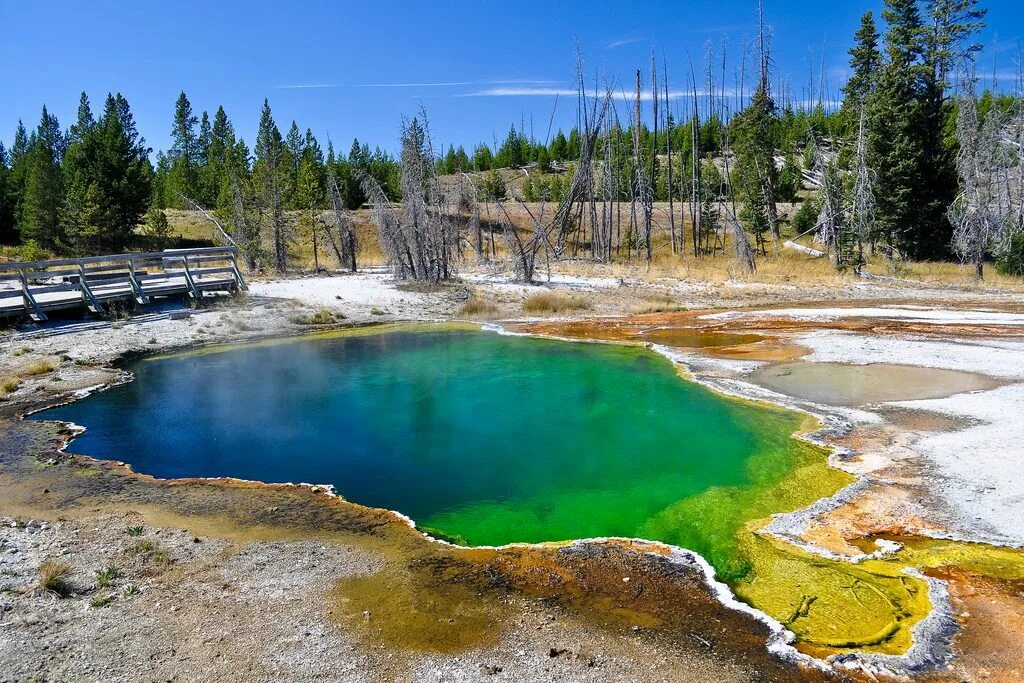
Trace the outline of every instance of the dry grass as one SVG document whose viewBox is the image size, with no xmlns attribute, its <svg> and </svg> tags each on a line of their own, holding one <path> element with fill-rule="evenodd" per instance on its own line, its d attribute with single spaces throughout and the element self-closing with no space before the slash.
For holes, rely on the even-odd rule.
<svg viewBox="0 0 1024 683">
<path fill-rule="evenodd" d="M 10 394 L 17 390 L 21 385 L 21 380 L 16 377 L 7 377 L 0 380 L 0 391 L 4 394 Z"/>
<path fill-rule="evenodd" d="M 37 376 L 53 372 L 56 368 L 56 364 L 50 361 L 40 361 L 33 364 L 26 369 L 25 374 L 29 376 Z"/>
<path fill-rule="evenodd" d="M 499 308 L 494 304 L 484 299 L 473 298 L 460 308 L 459 316 L 466 318 L 480 319 L 495 318 L 499 313 Z"/>
<path fill-rule="evenodd" d="M 592 309 L 592 304 L 588 299 L 578 296 L 569 296 L 564 294 L 551 292 L 542 292 L 529 297 L 523 302 L 522 310 L 527 313 L 558 313 L 571 311 L 586 310 Z"/>
<path fill-rule="evenodd" d="M 71 566 L 64 562 L 49 557 L 37 567 L 38 578 L 37 590 L 54 594 L 60 597 L 64 597 L 72 593 L 68 578 L 72 570 Z"/>
<path fill-rule="evenodd" d="M 285 212 L 285 223 L 297 236 L 289 250 L 289 259 L 292 268 L 311 270 L 315 263 L 312 248 L 312 237 L 307 213 L 299 211 Z M 350 213 L 357 238 L 357 261 L 360 267 L 371 265 L 381 265 L 386 262 L 379 245 L 376 230 L 368 210 L 359 210 Z M 197 212 L 180 210 L 166 210 L 172 234 L 190 240 L 217 242 L 218 238 L 211 223 Z M 319 266 L 331 269 L 341 267 L 328 242 L 321 238 L 319 252 Z M 272 237 L 268 232 L 262 235 L 262 244 L 267 253 L 273 253 Z M 318 218 L 318 224 L 323 230 L 330 229 L 331 216 L 326 212 Z"/>
<path fill-rule="evenodd" d="M 630 313 L 638 315 L 654 313 L 670 313 L 684 310 L 677 300 L 666 295 L 656 295 L 644 297 L 641 301 L 629 307 Z"/>
<path fill-rule="evenodd" d="M 769 254 L 758 256 L 757 272 L 752 274 L 739 270 L 731 256 L 732 244 L 726 243 L 725 250 L 712 257 L 695 258 L 691 253 L 671 254 L 667 203 L 656 203 L 654 209 L 655 231 L 652 239 L 654 255 L 651 264 L 626 248 L 616 251 L 613 264 L 597 264 L 585 261 L 564 261 L 557 264 L 557 270 L 567 274 L 596 275 L 644 280 L 650 281 L 662 277 L 700 281 L 716 284 L 735 281 L 769 284 L 847 284 L 857 280 L 851 272 L 838 272 L 827 258 L 816 259 L 784 248 L 777 257 L 769 244 Z M 975 282 L 972 268 L 956 263 L 905 263 L 894 276 L 933 285 L 949 285 L 965 288 L 994 288 L 1024 291 L 1021 279 L 998 274 L 993 267 L 986 268 L 984 283 Z M 358 259 L 360 266 L 383 265 L 385 261 L 369 210 L 350 212 L 359 242 Z M 309 225 L 300 212 L 288 212 L 285 219 L 298 235 L 289 252 L 293 268 L 312 269 L 313 261 Z M 212 226 L 196 213 L 187 211 L 167 211 L 174 233 L 193 239 L 212 239 Z M 511 201 L 504 205 L 513 223 L 527 235 L 532 229 L 533 222 L 525 207 Z M 685 205 L 680 203 L 675 205 L 675 223 L 685 244 L 691 245 L 692 238 Z M 891 267 L 881 256 L 871 256 L 865 271 L 875 275 L 892 276 Z M 589 243 L 573 244 L 574 237 L 570 236 L 568 254 L 585 260 L 590 254 Z M 493 255 L 498 261 L 508 258 L 508 250 L 501 235 L 493 238 Z M 328 247 L 320 252 L 321 265 L 330 268 L 337 267 L 336 259 Z M 485 220 L 496 220 L 501 212 L 493 206 L 483 204 L 480 216 Z M 484 230 L 485 252 L 492 257 L 491 236 Z M 796 206 L 785 204 L 779 206 L 781 215 L 790 215 Z M 623 228 L 628 221 L 628 204 L 622 206 Z M 268 251 L 273 247 L 270 235 L 264 235 L 263 242 Z M 556 207 L 549 202 L 544 208 L 545 215 L 552 215 Z M 588 236 L 593 232 L 586 217 L 582 229 Z M 526 205 L 537 216 L 540 211 L 540 203 Z M 783 224 L 783 240 L 791 237 L 789 225 Z M 473 261 L 474 242 L 467 251 Z M 476 235 L 468 235 L 471 243 Z"/>
</svg>

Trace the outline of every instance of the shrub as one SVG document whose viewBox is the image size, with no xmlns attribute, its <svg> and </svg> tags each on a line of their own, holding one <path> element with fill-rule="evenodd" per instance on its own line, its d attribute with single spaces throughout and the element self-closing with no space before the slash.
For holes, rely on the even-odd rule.
<svg viewBox="0 0 1024 683">
<path fill-rule="evenodd" d="M 128 536 L 132 537 L 136 537 L 140 536 L 143 532 L 143 527 L 139 525 L 133 525 L 126 527 L 125 531 Z"/>
<path fill-rule="evenodd" d="M 165 568 L 170 565 L 173 561 L 169 554 L 157 544 L 151 540 L 147 539 L 142 539 L 129 546 L 125 551 L 125 555 L 137 557 L 143 561 L 149 561 L 158 567 Z"/>
<path fill-rule="evenodd" d="M 21 379 L 14 377 L 0 379 L 0 390 L 5 394 L 11 393 L 17 390 L 21 384 Z"/>
<path fill-rule="evenodd" d="M 522 307 L 524 312 L 535 313 L 543 312 L 556 313 L 574 310 L 588 310 L 593 307 L 590 301 L 578 296 L 568 296 L 563 294 L 548 292 L 542 292 L 531 296 L 525 300 Z"/>
<path fill-rule="evenodd" d="M 144 233 L 151 241 L 155 249 L 159 251 L 164 249 L 171 243 L 171 230 L 168 220 L 164 211 L 155 206 L 151 206 L 145 217 Z"/>
<path fill-rule="evenodd" d="M 1007 250 L 998 260 L 996 264 L 997 271 L 1002 274 L 1012 276 L 1024 276 L 1024 233 L 1019 233 L 1013 237 Z"/>
<path fill-rule="evenodd" d="M 97 570 L 96 575 L 97 585 L 99 588 L 103 588 L 107 586 L 120 576 L 120 569 L 114 565 L 109 565 L 101 570 Z"/>
<path fill-rule="evenodd" d="M 792 225 L 796 236 L 807 232 L 813 229 L 817 223 L 821 208 L 818 200 L 808 199 L 803 202 L 792 218 Z"/>
<path fill-rule="evenodd" d="M 344 314 L 326 308 L 322 308 L 311 314 L 305 314 L 293 316 L 290 319 L 292 323 L 300 325 L 327 325 L 347 318 Z"/>
<path fill-rule="evenodd" d="M 493 170 L 486 174 L 480 187 L 480 198 L 483 200 L 500 200 L 505 198 L 507 193 L 506 185 L 501 175 L 497 171 Z"/>
<path fill-rule="evenodd" d="M 20 261 L 39 261 L 46 260 L 50 255 L 47 251 L 34 240 L 29 239 L 17 249 L 13 260 Z"/>
<path fill-rule="evenodd" d="M 93 597 L 90 601 L 90 606 L 94 608 L 101 608 L 111 603 L 114 599 L 114 597 L 110 595 L 105 595 L 103 596 L 97 596 Z"/>
<path fill-rule="evenodd" d="M 156 550 L 156 545 L 153 541 L 146 539 L 135 542 L 125 550 L 125 554 L 139 556 L 148 556 Z"/>
<path fill-rule="evenodd" d="M 71 587 L 68 581 L 72 568 L 66 563 L 49 557 L 41 563 L 36 570 L 39 575 L 38 588 L 39 590 L 51 593 L 63 598 L 71 593 Z"/>
</svg>

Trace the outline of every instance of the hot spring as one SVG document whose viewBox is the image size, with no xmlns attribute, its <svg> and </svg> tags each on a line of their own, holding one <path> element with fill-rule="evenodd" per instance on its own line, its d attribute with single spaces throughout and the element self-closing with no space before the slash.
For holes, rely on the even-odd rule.
<svg viewBox="0 0 1024 683">
<path fill-rule="evenodd" d="M 507 336 L 455 326 L 406 326 L 212 348 L 132 361 L 126 365 L 135 380 L 35 416 L 72 422 L 88 428 L 70 447 L 76 453 L 129 463 L 136 471 L 162 478 L 229 477 L 262 481 L 330 484 L 350 502 L 399 511 L 431 535 L 471 547 L 623 536 L 664 542 L 703 554 L 740 597 L 782 621 L 807 643 L 835 649 L 862 648 L 900 653 L 910 644 L 910 627 L 929 610 L 926 585 L 903 574 L 901 562 L 854 565 L 813 555 L 757 531 L 772 514 L 802 508 L 853 481 L 850 476 L 828 466 L 825 450 L 793 437 L 808 418 L 776 407 L 724 397 L 680 376 L 674 363 L 643 347 Z"/>
</svg>

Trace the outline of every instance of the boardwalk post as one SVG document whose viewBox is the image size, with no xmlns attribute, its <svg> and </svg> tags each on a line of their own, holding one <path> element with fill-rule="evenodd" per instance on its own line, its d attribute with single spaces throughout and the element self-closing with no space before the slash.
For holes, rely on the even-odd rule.
<svg viewBox="0 0 1024 683">
<path fill-rule="evenodd" d="M 22 287 L 22 293 L 26 309 L 30 315 L 35 317 L 36 321 L 42 322 L 48 319 L 44 314 L 30 290 L 25 269 L 23 268 L 18 270 Z"/>
<path fill-rule="evenodd" d="M 182 259 L 185 279 L 188 286 L 190 296 L 197 300 L 201 300 L 201 293 L 198 289 L 190 271 L 188 261 L 188 255 L 182 255 Z"/>
<path fill-rule="evenodd" d="M 82 294 L 83 302 L 90 311 L 97 314 L 101 314 L 103 310 L 101 306 L 91 290 L 87 282 L 84 264 L 79 263 L 78 267 L 80 280 L 79 283 Z"/>
<path fill-rule="evenodd" d="M 134 263 L 133 259 L 128 261 L 129 280 L 137 302 L 143 305 L 148 304 L 149 300 L 144 291 L 136 276 Z"/>
<path fill-rule="evenodd" d="M 231 262 L 233 271 L 239 291 L 246 291 L 249 290 L 238 266 L 237 257 L 237 250 L 232 250 Z"/>
</svg>

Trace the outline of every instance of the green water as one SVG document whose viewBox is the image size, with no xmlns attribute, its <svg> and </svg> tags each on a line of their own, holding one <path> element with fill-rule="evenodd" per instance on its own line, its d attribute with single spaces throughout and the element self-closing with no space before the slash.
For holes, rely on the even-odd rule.
<svg viewBox="0 0 1024 683">
<path fill-rule="evenodd" d="M 136 381 L 37 416 L 71 421 L 89 428 L 72 446 L 71 451 L 128 462 L 138 471 L 160 477 L 227 476 L 272 482 L 330 483 L 349 501 L 401 511 L 435 534 L 474 546 L 618 536 L 664 541 L 699 551 L 728 576 L 746 571 L 735 537 L 746 522 L 792 506 L 792 501 L 818 494 L 806 489 L 781 497 L 776 493 L 799 468 L 821 467 L 823 453 L 790 437 L 802 420 L 793 413 L 726 399 L 678 376 L 671 362 L 643 348 L 501 336 L 484 331 L 428 329 L 365 335 L 345 335 L 174 356 L 130 364 Z"/>
</svg>

